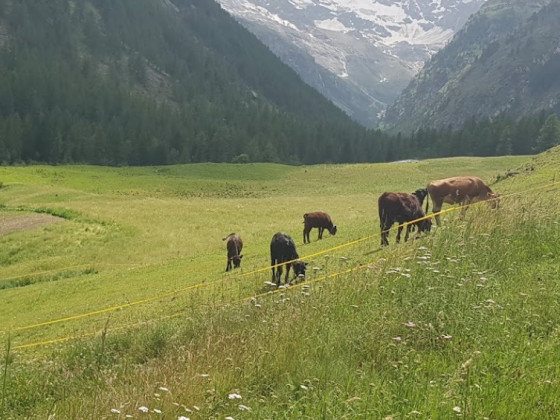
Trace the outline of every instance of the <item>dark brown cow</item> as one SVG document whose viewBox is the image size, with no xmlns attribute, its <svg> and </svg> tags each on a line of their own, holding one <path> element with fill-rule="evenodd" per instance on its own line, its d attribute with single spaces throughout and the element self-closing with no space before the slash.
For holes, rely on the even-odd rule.
<svg viewBox="0 0 560 420">
<path fill-rule="evenodd" d="M 389 193 L 385 192 L 378 198 L 378 206 L 380 222 L 381 236 L 381 245 L 385 246 L 389 244 L 387 237 L 388 237 L 390 227 L 396 222 L 400 225 L 404 223 L 425 217 L 422 210 L 422 206 L 417 196 L 413 194 L 403 193 Z M 431 229 L 431 219 L 424 219 L 408 225 L 406 227 L 405 241 L 407 241 L 413 225 L 417 226 L 420 232 L 429 232 Z M 400 239 L 403 226 L 399 226 L 396 241 L 400 243 Z"/>
<path fill-rule="evenodd" d="M 331 235 L 335 235 L 337 231 L 337 227 L 333 223 L 330 216 L 326 213 L 322 212 L 311 212 L 303 215 L 304 221 L 303 240 L 304 244 L 310 242 L 309 235 L 312 228 L 318 228 L 318 239 L 322 239 L 323 233 L 326 228 Z"/>
<path fill-rule="evenodd" d="M 431 181 L 428 185 L 427 189 L 433 203 L 433 212 L 437 213 L 441 210 L 443 203 L 452 204 L 458 203 L 460 206 L 464 206 L 462 210 L 463 215 L 469 205 L 479 201 L 488 200 L 488 204 L 493 208 L 497 208 L 499 201 L 499 194 L 493 192 L 480 178 L 473 176 L 460 176 L 444 179 Z M 440 226 L 440 215 L 436 213 L 435 217 L 437 225 Z M 426 208 L 426 213 L 428 213 L 429 201 L 427 201 Z"/>
<path fill-rule="evenodd" d="M 291 261 L 286 264 L 286 273 L 284 282 L 288 284 L 288 278 L 291 266 L 293 265 L 295 277 L 299 276 L 301 273 L 304 277 L 305 274 L 307 263 L 300 260 L 293 240 L 289 235 L 279 232 L 273 236 L 270 246 L 272 277 L 272 282 L 275 282 L 277 286 L 279 286 L 282 273 L 282 265 L 275 267 L 276 265 L 286 263 L 287 261 Z"/>
<path fill-rule="evenodd" d="M 238 234 L 232 233 L 222 239 L 227 241 L 226 245 L 227 249 L 227 261 L 226 272 L 232 269 L 232 262 L 233 264 L 233 268 L 239 268 L 240 266 L 242 257 L 241 253 L 243 246 L 243 242 L 241 238 Z"/>
</svg>

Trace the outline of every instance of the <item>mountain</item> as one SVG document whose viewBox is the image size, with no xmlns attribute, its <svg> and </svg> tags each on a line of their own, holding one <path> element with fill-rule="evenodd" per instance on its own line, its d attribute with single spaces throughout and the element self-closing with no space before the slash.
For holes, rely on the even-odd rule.
<svg viewBox="0 0 560 420">
<path fill-rule="evenodd" d="M 0 163 L 35 162 L 134 165 L 213 161 L 247 160 L 315 163 L 327 161 L 373 160 L 382 159 L 375 147 L 377 133 L 369 134 L 342 111 L 300 79 L 296 73 L 212 0 L 0 0 Z"/>
<path fill-rule="evenodd" d="M 439 50 L 467 20 L 469 16 L 478 10 L 485 0 L 375 0 L 367 1 L 345 0 L 219 0 L 221 5 L 270 48 L 279 57 L 297 71 L 300 76 L 353 118 L 368 128 L 376 126 L 380 116 L 387 105 L 392 102 L 434 52 Z"/>
<path fill-rule="evenodd" d="M 495 117 L 504 113 L 515 118 L 541 112 L 559 111 L 560 95 L 560 33 L 557 26 L 560 21 L 560 3 L 555 0 L 534 0 L 530 2 L 523 0 L 490 0 L 474 15 L 445 48 L 435 54 L 391 106 L 387 109 L 383 123 L 385 128 L 406 133 L 421 127 L 457 127 L 472 118 Z"/>
</svg>

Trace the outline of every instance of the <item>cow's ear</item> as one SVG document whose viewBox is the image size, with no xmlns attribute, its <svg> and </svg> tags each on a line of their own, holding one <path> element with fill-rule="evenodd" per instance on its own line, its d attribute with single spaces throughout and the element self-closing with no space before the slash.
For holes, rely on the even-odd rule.
<svg viewBox="0 0 560 420">
<path fill-rule="evenodd" d="M 243 257 L 243 255 L 239 255 L 239 259 L 242 259 Z"/>
</svg>

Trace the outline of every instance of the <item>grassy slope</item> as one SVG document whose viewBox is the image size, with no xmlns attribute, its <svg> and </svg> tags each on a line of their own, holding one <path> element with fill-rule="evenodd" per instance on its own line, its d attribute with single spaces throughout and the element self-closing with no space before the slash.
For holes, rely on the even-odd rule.
<svg viewBox="0 0 560 420">
<path fill-rule="evenodd" d="M 469 172 L 490 180 L 526 162 L 530 158 L 452 159 L 403 164 L 290 167 L 271 165 L 198 165 L 156 168 L 32 167 L 0 168 L 2 216 L 18 209 L 46 209 L 70 216 L 68 222 L 0 238 L 1 284 L 5 284 L 0 319 L 5 330 L 158 296 L 204 281 L 205 286 L 109 313 L 13 333 L 12 345 L 91 333 L 109 325 L 109 334 L 100 351 L 98 342 L 72 340 L 53 349 L 46 346 L 17 351 L 9 368 L 8 413 L 45 412 L 44 402 L 54 401 L 59 418 L 78 418 L 86 412 L 94 418 L 110 415 L 110 408 L 137 415 L 139 405 L 162 409 L 167 417 L 181 414 L 196 418 L 314 418 L 403 416 L 415 411 L 431 417 L 449 417 L 456 406 L 469 417 L 504 417 L 518 409 L 526 419 L 534 413 L 559 413 L 555 400 L 558 353 L 558 261 L 557 188 L 534 190 L 558 177 L 559 150 L 538 157 L 534 171 L 525 171 L 494 186 L 500 193 L 525 193 L 504 198 L 501 212 L 490 212 L 483 206 L 471 209 L 463 221 L 453 214 L 445 215 L 445 226 L 423 241 L 379 251 L 376 197 L 385 190 L 411 191 L 436 178 Z M 293 235 L 303 256 L 373 234 L 369 240 L 309 260 L 320 271 L 312 272 L 309 288 L 258 298 L 255 304 L 222 305 L 267 291 L 268 270 L 243 277 L 222 274 L 226 252 L 220 238 L 231 231 L 241 232 L 246 242 L 244 273 L 267 267 L 269 238 L 280 229 Z M 318 208 L 328 211 L 340 228 L 337 235 L 309 245 L 301 245 L 301 214 Z M 31 355 L 55 357 L 54 367 L 20 363 Z M 321 281 L 324 273 L 336 273 L 358 263 L 370 264 L 330 281 Z M 135 334 L 110 329 L 153 319 L 160 321 L 134 329 Z M 227 394 L 238 391 L 252 411 L 242 411 Z M 201 407 L 201 413 L 186 414 L 182 405 Z M 536 207 L 537 195 L 551 198 Z M 22 279 L 33 284 L 14 288 Z M 157 391 L 162 385 L 172 392 Z"/>
</svg>

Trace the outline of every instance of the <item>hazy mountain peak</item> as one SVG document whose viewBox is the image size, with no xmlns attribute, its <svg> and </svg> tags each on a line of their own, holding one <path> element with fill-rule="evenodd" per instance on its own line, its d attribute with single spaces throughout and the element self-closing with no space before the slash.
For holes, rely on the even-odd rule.
<svg viewBox="0 0 560 420">
<path fill-rule="evenodd" d="M 367 126 L 376 126 L 379 112 L 396 97 L 432 54 L 442 48 L 457 30 L 461 28 L 471 14 L 477 11 L 485 0 L 219 0 L 222 6 L 265 43 L 285 62 L 294 68 L 306 82 L 313 86 L 357 120 Z"/>
</svg>

